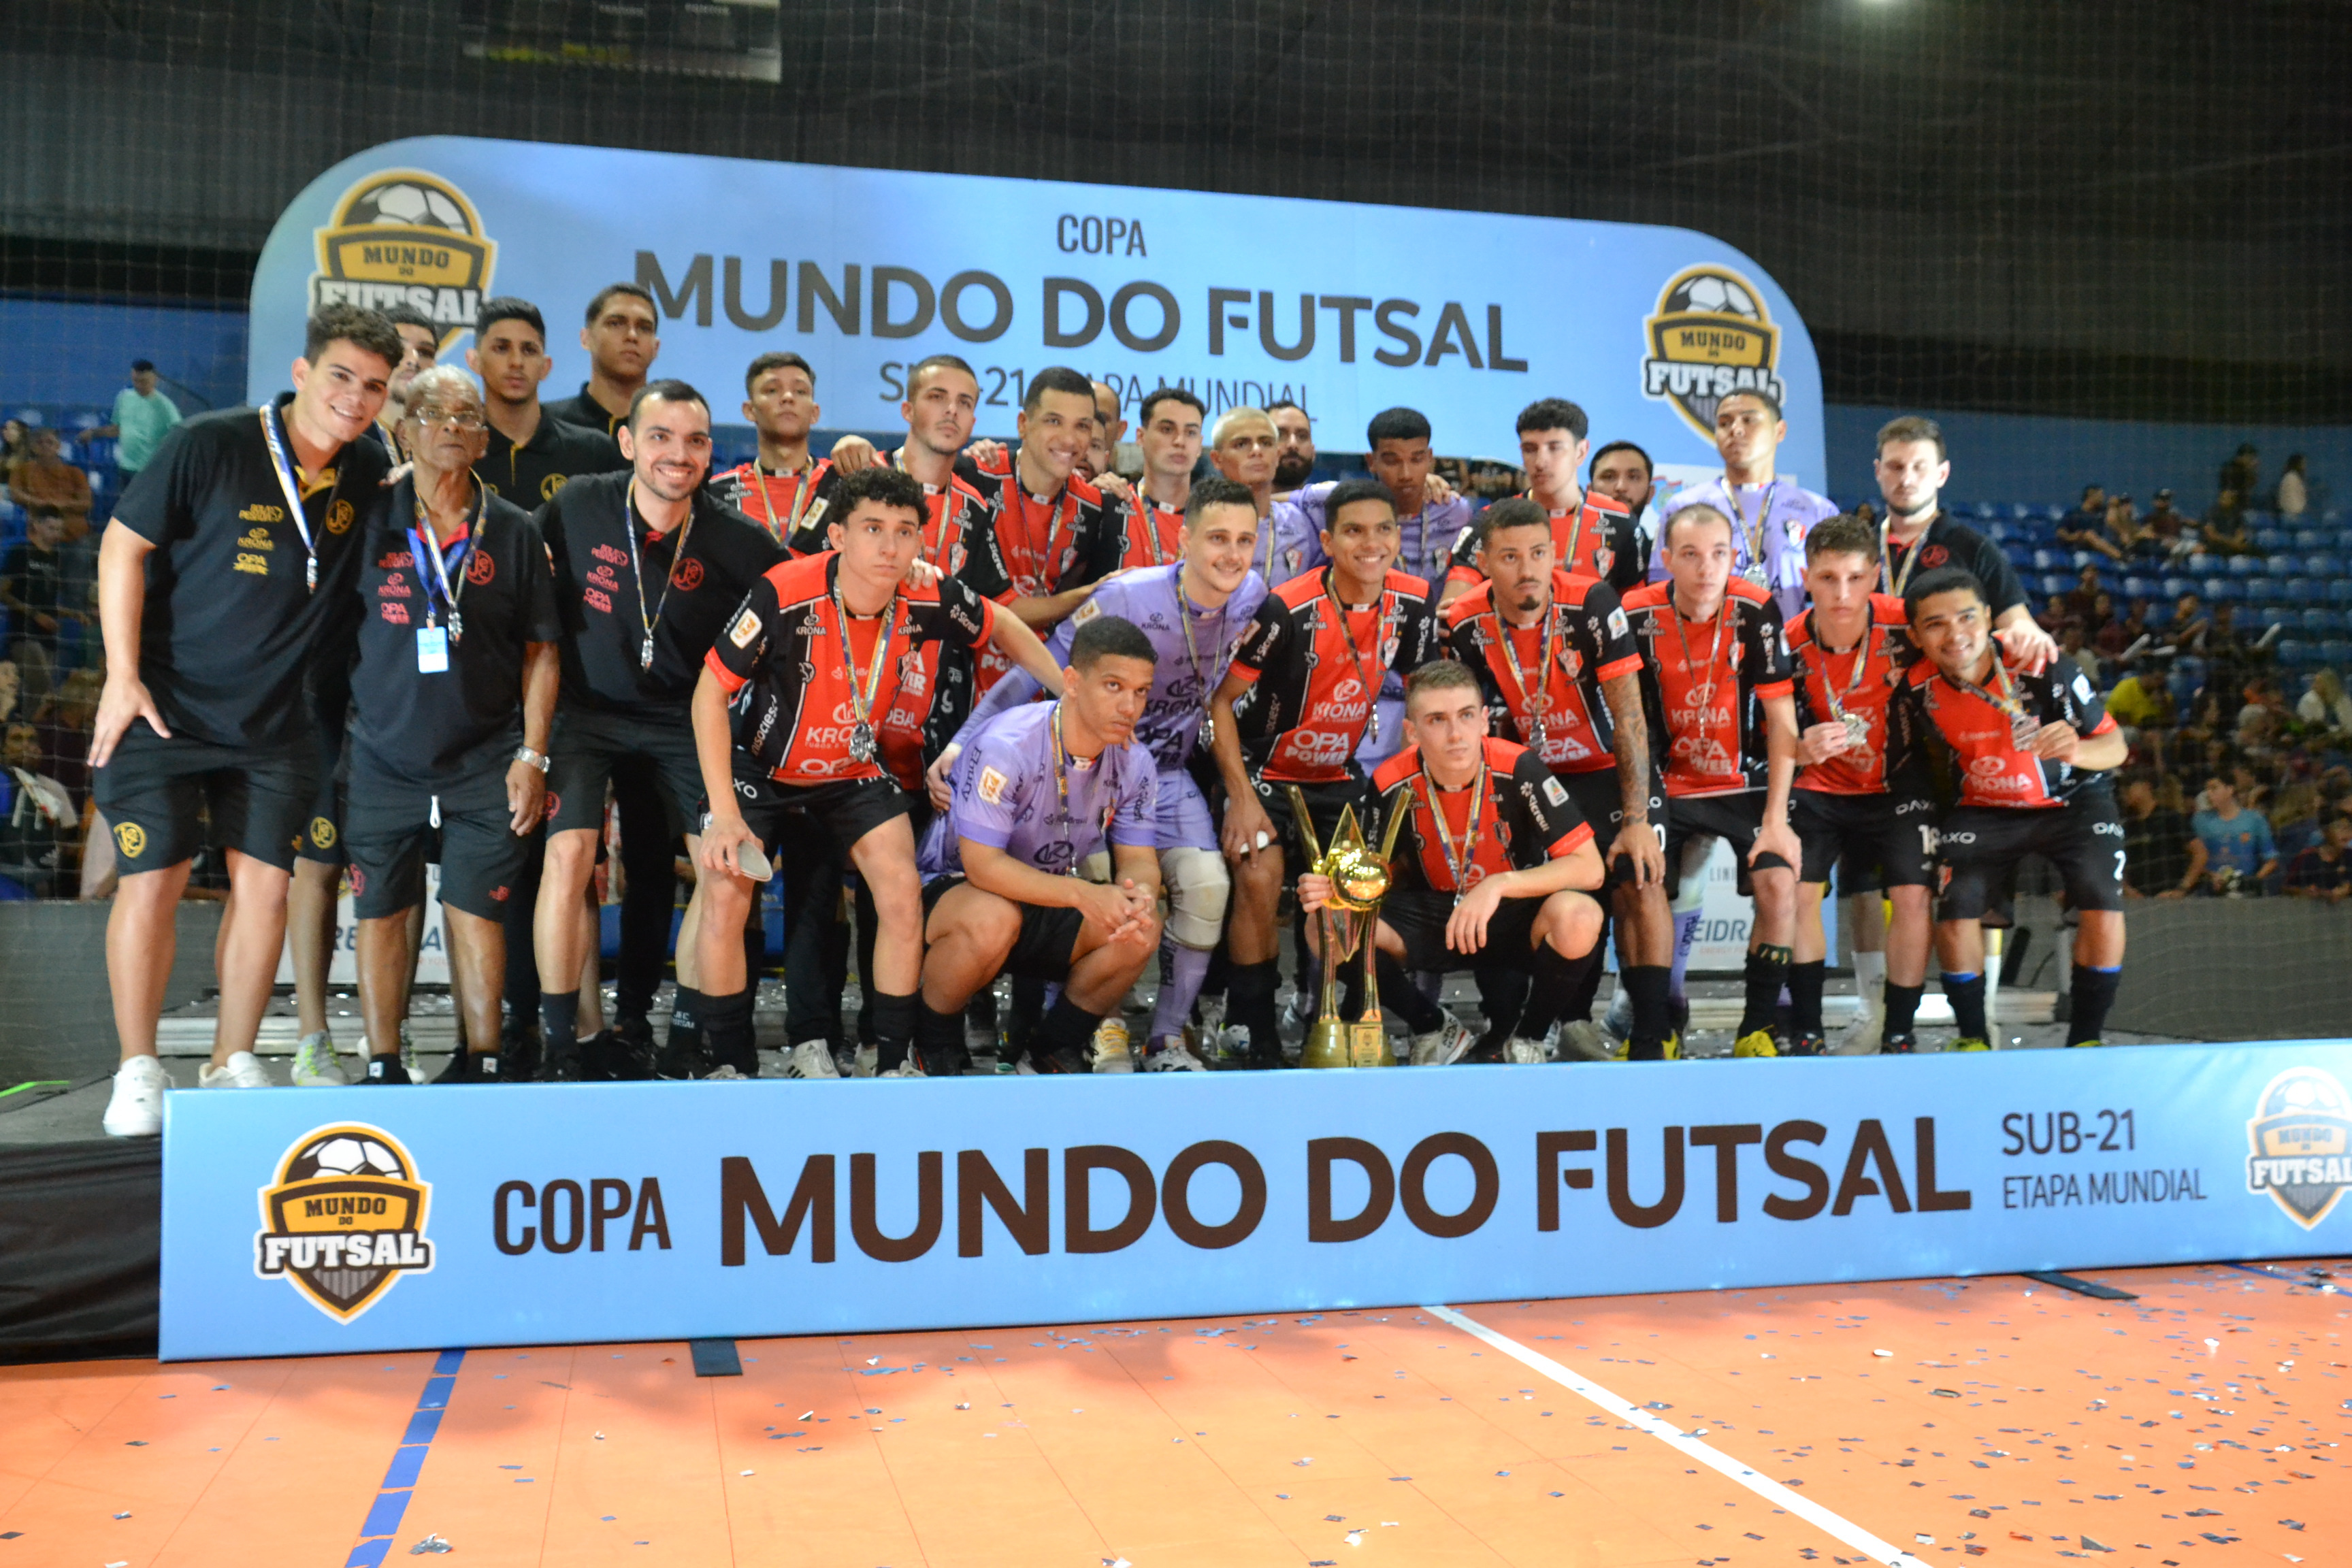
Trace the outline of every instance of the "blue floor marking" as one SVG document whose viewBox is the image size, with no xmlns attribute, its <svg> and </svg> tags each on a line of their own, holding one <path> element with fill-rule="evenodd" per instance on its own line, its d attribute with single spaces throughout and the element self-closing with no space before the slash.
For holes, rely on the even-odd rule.
<svg viewBox="0 0 2352 1568">
<path fill-rule="evenodd" d="M 466 1352 L 462 1349 L 439 1352 L 436 1363 L 360 1531 L 362 1539 L 348 1556 L 345 1568 L 379 1568 L 392 1550 L 431 1443 L 435 1437 Z"/>
</svg>

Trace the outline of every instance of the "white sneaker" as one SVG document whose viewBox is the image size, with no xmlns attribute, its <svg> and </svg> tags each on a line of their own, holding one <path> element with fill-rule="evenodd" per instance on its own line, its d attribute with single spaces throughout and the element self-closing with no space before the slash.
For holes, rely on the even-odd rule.
<svg viewBox="0 0 2352 1568">
<path fill-rule="evenodd" d="M 1849 1057 L 1876 1054 L 1884 1031 L 1885 1015 L 1883 1003 L 1878 1005 L 1866 1007 L 1857 1014 L 1855 1020 L 1838 1034 L 1832 1047 L 1832 1054 Z"/>
<path fill-rule="evenodd" d="M 205 1089 L 254 1089 L 272 1087 L 273 1081 L 265 1067 L 250 1050 L 240 1050 L 232 1054 L 226 1067 L 215 1068 L 207 1062 L 199 1068 L 199 1087 Z"/>
<path fill-rule="evenodd" d="M 399 1054 L 401 1067 L 406 1073 L 412 1084 L 422 1085 L 428 1081 L 428 1076 L 419 1062 L 415 1047 L 408 1023 L 404 1020 L 399 1026 L 400 1049 Z"/>
<path fill-rule="evenodd" d="M 905 1059 L 892 1068 L 870 1075 L 883 1079 L 921 1079 L 927 1077 L 919 1063 L 918 1053 L 910 1048 Z"/>
<path fill-rule="evenodd" d="M 1630 1037 L 1633 1023 L 1633 1007 L 1629 989 L 1621 983 L 1618 986 L 1602 1024 L 1603 1030 L 1613 1040 L 1622 1042 Z"/>
<path fill-rule="evenodd" d="M 1136 1069 L 1129 1033 L 1122 1018 L 1113 1015 L 1105 1016 L 1099 1023 L 1093 1038 L 1092 1071 L 1096 1073 L 1131 1073 Z"/>
<path fill-rule="evenodd" d="M 705 1075 L 702 1081 L 751 1081 L 749 1078 L 731 1064 L 722 1064 Z"/>
<path fill-rule="evenodd" d="M 1531 1065 L 1546 1063 L 1551 1059 L 1542 1042 L 1522 1037 L 1514 1036 L 1506 1042 L 1503 1054 L 1506 1063 L 1517 1065 Z"/>
<path fill-rule="evenodd" d="M 1199 1019 L 1200 1035 L 1202 1039 L 1215 1039 L 1225 1026 L 1227 1014 L 1228 997 L 1222 993 L 1196 998 L 1195 1011 Z"/>
<path fill-rule="evenodd" d="M 1574 1020 L 1563 1025 L 1559 1032 L 1558 1054 L 1560 1059 L 1600 1062 L 1612 1059 L 1614 1046 L 1602 1026 L 1589 1020 Z"/>
<path fill-rule="evenodd" d="M 878 1063 L 878 1046 L 862 1045 L 856 1049 L 852 1077 L 862 1079 L 870 1079 L 877 1076 Z"/>
<path fill-rule="evenodd" d="M 1478 1035 L 1447 1011 L 1441 1028 L 1413 1037 L 1410 1058 L 1411 1066 L 1451 1065 L 1459 1061 L 1475 1043 Z"/>
<path fill-rule="evenodd" d="M 171 1083 L 156 1057 L 142 1054 L 125 1060 L 117 1070 L 102 1122 L 104 1132 L 116 1137 L 156 1136 L 161 1131 L 163 1094 Z"/>
<path fill-rule="evenodd" d="M 841 1075 L 831 1053 L 828 1042 L 822 1038 L 799 1043 L 793 1047 L 783 1069 L 784 1077 L 814 1079 L 837 1079 Z"/>
<path fill-rule="evenodd" d="M 303 1036 L 299 1043 L 291 1075 L 292 1083 L 299 1087 L 343 1087 L 350 1081 L 341 1064 L 331 1034 L 322 1030 Z"/>
<path fill-rule="evenodd" d="M 1144 1069 L 1150 1072 L 1179 1071 L 1206 1072 L 1208 1067 L 1181 1037 L 1172 1037 L 1163 1041 L 1145 1058 Z"/>
</svg>

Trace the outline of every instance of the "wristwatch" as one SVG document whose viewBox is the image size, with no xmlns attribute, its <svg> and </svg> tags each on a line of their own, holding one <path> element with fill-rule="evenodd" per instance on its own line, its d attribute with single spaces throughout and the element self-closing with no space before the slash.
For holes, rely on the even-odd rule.
<svg viewBox="0 0 2352 1568">
<path fill-rule="evenodd" d="M 547 754 L 534 750 L 527 746 L 518 746 L 511 760 L 529 763 L 544 774 L 550 771 L 551 760 Z"/>
</svg>

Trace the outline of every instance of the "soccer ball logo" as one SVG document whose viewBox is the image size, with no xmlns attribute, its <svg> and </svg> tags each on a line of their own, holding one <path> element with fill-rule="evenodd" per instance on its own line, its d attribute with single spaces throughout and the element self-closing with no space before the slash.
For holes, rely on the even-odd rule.
<svg viewBox="0 0 2352 1568">
<path fill-rule="evenodd" d="M 1762 316 L 1746 287 L 1738 280 L 1719 272 L 1706 271 L 1687 277 L 1679 286 L 1670 289 L 1663 307 L 1669 313 L 1691 312 L 1735 316 L 1759 321 Z"/>
<path fill-rule="evenodd" d="M 2323 1220 L 2352 1183 L 2352 1100 L 2333 1076 L 2315 1068 L 2297 1067 L 2278 1074 L 2265 1089 L 2247 1126 L 2249 1141 L 2248 1191 L 2268 1194 L 2290 1218 L 2307 1230 Z"/>
<path fill-rule="evenodd" d="M 403 1179 L 409 1173 L 404 1162 L 377 1139 L 338 1134 L 317 1142 L 298 1154 L 288 1169 L 287 1179 L 299 1181 L 317 1176 L 367 1176 Z"/>
<path fill-rule="evenodd" d="M 437 228 L 464 236 L 477 233 L 466 212 L 444 191 L 402 176 L 362 187 L 345 205 L 342 222 L 347 226 L 373 225 Z"/>
</svg>

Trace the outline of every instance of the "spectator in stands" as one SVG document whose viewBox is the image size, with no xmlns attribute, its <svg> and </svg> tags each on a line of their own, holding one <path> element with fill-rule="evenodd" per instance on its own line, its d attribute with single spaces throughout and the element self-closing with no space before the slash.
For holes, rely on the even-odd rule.
<svg viewBox="0 0 2352 1568">
<path fill-rule="evenodd" d="M 2287 783 L 2278 790 L 2266 814 L 2271 824 L 2276 859 L 2283 865 L 2291 865 L 2300 854 L 2320 842 L 2322 797 L 2315 784 L 2305 778 Z"/>
<path fill-rule="evenodd" d="M 2276 510 L 2283 525 L 2295 527 L 2306 512 L 2309 501 L 2305 455 L 2298 453 L 2287 458 L 2276 491 Z"/>
<path fill-rule="evenodd" d="M 2095 533 L 2105 527 L 2107 500 L 2103 486 L 2094 484 L 2084 487 L 2079 506 L 2062 516 L 2057 525 L 2059 538 L 2063 540 L 2072 534 Z"/>
<path fill-rule="evenodd" d="M 18 669 L 24 696 L 29 700 L 46 696 L 55 684 L 59 664 L 59 631 L 67 620 L 87 623 L 88 615 L 66 602 L 66 562 L 59 547 L 63 530 L 58 512 L 45 506 L 31 510 L 26 540 L 0 558 L 0 601 L 10 612 L 13 624 L 9 651 Z"/>
<path fill-rule="evenodd" d="M 2188 818 L 2179 807 L 2178 780 L 2165 779 L 2171 799 L 2168 804 L 2159 792 L 2157 779 L 2146 773 L 2136 773 L 2124 779 L 2119 803 L 2124 836 L 2126 897 L 2185 898 L 2191 837 Z"/>
<path fill-rule="evenodd" d="M 2065 595 L 2063 602 L 2065 617 L 2081 621 L 2086 631 L 2097 624 L 2093 618 L 2096 613 L 2098 602 L 2105 595 L 2098 570 L 2095 566 L 2085 565 L 2082 570 L 2076 586 Z"/>
<path fill-rule="evenodd" d="M 2177 603 L 2170 630 L 2171 641 L 2168 646 L 2177 651 L 2195 648 L 2210 624 L 2199 595 L 2193 592 L 2180 595 Z"/>
<path fill-rule="evenodd" d="M 2056 537 L 2060 543 L 2073 550 L 2095 552 L 2117 561 L 2124 559 L 2124 552 L 2114 541 L 2109 529 L 2109 514 L 2105 508 L 2095 513 L 2082 510 L 2067 514 L 2057 523 Z"/>
<path fill-rule="evenodd" d="M 119 496 L 133 477 L 146 466 L 165 435 L 184 419 L 181 411 L 170 398 L 159 391 L 159 376 L 153 363 L 142 358 L 131 364 L 131 384 L 116 394 L 110 424 L 90 431 L 90 437 L 115 440 L 115 481 L 109 493 Z"/>
<path fill-rule="evenodd" d="M 66 786 L 78 808 L 88 801 L 90 780 L 88 758 L 96 711 L 102 694 L 104 673 L 98 668 L 80 668 L 68 673 L 32 713 L 38 732 L 45 772 Z"/>
<path fill-rule="evenodd" d="M 2245 809 L 2240 801 L 2238 785 L 2231 773 L 2215 772 L 2209 780 L 2205 793 L 2206 806 L 2191 817 L 2192 842 L 2183 889 L 2215 895 L 2235 892 L 2251 895 L 2259 891 L 2261 883 L 2277 868 L 2271 823 L 2256 811 Z"/>
<path fill-rule="evenodd" d="M 2134 672 L 2118 680 L 2106 697 L 2105 709 L 2127 730 L 2141 730 L 2168 725 L 2172 715 L 2171 696 L 2161 680 Z"/>
<path fill-rule="evenodd" d="M 2315 674 L 2309 689 L 2299 699 L 2295 708 L 2296 716 L 2301 721 L 2320 731 L 2352 735 L 2352 694 L 2347 694 L 2342 677 L 2333 668 L 2323 668 Z"/>
<path fill-rule="evenodd" d="M 13 465 L 7 477 L 11 499 L 29 511 L 38 508 L 49 508 L 67 524 L 79 523 L 85 527 L 94 500 L 88 475 L 63 458 L 61 441 L 56 431 L 43 426 L 32 432 L 32 457 Z"/>
<path fill-rule="evenodd" d="M 2225 600 L 2213 607 L 2210 619 L 2200 639 L 2200 650 L 2207 661 L 2209 685 L 2234 693 L 2242 686 L 2244 671 L 2252 656 L 2252 641 L 2235 625 L 2235 605 Z"/>
<path fill-rule="evenodd" d="M 30 428 L 23 420 L 11 417 L 0 423 L 0 480 L 4 480 L 17 462 L 32 457 Z"/>
<path fill-rule="evenodd" d="M 2338 813 L 2326 823 L 2320 841 L 2298 854 L 2289 864 L 2284 879 L 2284 891 L 2291 896 L 2340 903 L 2352 895 L 2352 816 Z"/>
<path fill-rule="evenodd" d="M 13 660 L 0 659 L 0 721 L 4 721 L 13 715 L 20 700 L 20 672 Z"/>
<path fill-rule="evenodd" d="M 2251 535 L 2244 520 L 2241 491 L 2225 488 L 2219 493 L 2215 504 L 2207 513 L 2201 525 L 2200 546 L 2206 553 L 2225 557 L 2255 552 Z"/>
<path fill-rule="evenodd" d="M 2059 635 L 2061 658 L 2073 663 L 2095 688 L 2099 682 L 2098 657 L 2086 642 L 2084 623 L 2081 618 L 2069 616 L 2062 625 Z"/>
<path fill-rule="evenodd" d="M 2217 490 L 2234 493 L 2242 500 L 2258 494 L 2260 471 L 2257 449 L 2252 443 L 2240 445 L 2234 456 L 2221 466 L 2217 481 Z"/>
<path fill-rule="evenodd" d="M 0 898 L 50 898 L 58 893 L 66 848 L 79 818 L 62 784 L 39 772 L 41 762 L 38 733 L 33 723 L 11 722 L 0 739 Z"/>
<path fill-rule="evenodd" d="M 2152 510 L 2141 521 L 2142 532 L 2147 538 L 2162 545 L 2165 553 L 2182 553 L 2184 545 L 2190 534 L 2191 521 L 2173 507 L 2173 489 L 2166 488 L 2156 490 Z"/>
<path fill-rule="evenodd" d="M 2128 616 L 2117 616 L 2112 595 L 2102 593 L 2094 617 L 2097 628 L 2093 643 L 2102 659 L 2113 664 L 2122 658 L 2146 631 L 2147 604 L 2145 600 L 2136 600 Z"/>
<path fill-rule="evenodd" d="M 2115 548 L 2112 552 L 2118 561 L 2147 556 L 2153 546 L 2138 519 L 2130 496 L 2123 495 L 2111 500 L 2105 520 L 2106 536 Z"/>
</svg>

